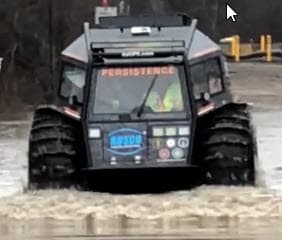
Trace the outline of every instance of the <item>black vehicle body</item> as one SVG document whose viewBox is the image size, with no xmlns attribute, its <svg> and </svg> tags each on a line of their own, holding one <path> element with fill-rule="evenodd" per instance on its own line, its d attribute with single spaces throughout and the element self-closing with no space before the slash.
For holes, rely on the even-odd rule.
<svg viewBox="0 0 282 240">
<path fill-rule="evenodd" d="M 52 106 L 40 106 L 36 112 L 56 112 L 73 121 L 79 131 L 79 163 L 77 163 L 79 170 L 134 169 L 167 168 L 184 168 L 198 166 L 198 162 L 194 157 L 197 128 L 201 127 L 199 122 L 204 118 L 226 107 L 240 104 L 234 103 L 230 89 L 230 83 L 226 60 L 219 46 L 196 28 L 197 20 L 184 16 L 160 16 L 156 17 L 149 17 L 131 18 L 127 17 L 101 18 L 101 24 L 90 30 L 88 24 L 84 24 L 84 33 L 64 50 L 61 57 L 61 80 L 58 101 Z M 184 108 L 181 112 L 173 112 L 151 113 L 138 108 L 140 114 L 133 112 L 114 114 L 98 114 L 94 112 L 99 86 L 99 81 L 109 81 L 100 77 L 104 68 L 109 75 L 113 76 L 121 70 L 115 70 L 115 74 L 110 69 L 129 68 L 133 71 L 160 71 L 167 72 L 168 66 L 175 70 L 181 84 Z M 64 72 L 66 66 L 77 67 L 82 73 L 82 83 L 73 91 L 66 94 L 64 89 Z M 219 88 L 213 90 L 211 86 L 213 80 L 217 81 Z M 110 96 L 105 93 L 105 100 Z M 200 78 L 202 83 L 197 82 Z M 125 95 L 131 93 L 127 91 Z"/>
</svg>

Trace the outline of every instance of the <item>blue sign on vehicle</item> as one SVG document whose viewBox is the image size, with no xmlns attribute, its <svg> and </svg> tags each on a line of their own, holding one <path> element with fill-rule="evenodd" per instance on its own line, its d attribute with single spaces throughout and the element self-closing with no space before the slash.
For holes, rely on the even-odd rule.
<svg viewBox="0 0 282 240">
<path fill-rule="evenodd" d="M 113 149 L 133 148 L 140 147 L 142 143 L 142 136 L 137 134 L 136 135 L 118 136 L 112 136 L 110 142 L 112 150 Z"/>
<path fill-rule="evenodd" d="M 108 141 L 109 141 L 109 147 L 108 151 L 117 155 L 132 155 L 137 153 L 141 151 L 143 146 L 143 133 L 137 130 L 124 128 L 110 133 Z"/>
</svg>

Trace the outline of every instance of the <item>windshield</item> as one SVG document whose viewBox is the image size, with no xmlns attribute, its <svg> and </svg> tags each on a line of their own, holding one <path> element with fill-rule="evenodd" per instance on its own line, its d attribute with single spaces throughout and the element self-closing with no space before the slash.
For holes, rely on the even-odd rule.
<svg viewBox="0 0 282 240">
<path fill-rule="evenodd" d="M 141 113 L 140 110 L 144 113 L 159 113 L 182 112 L 184 111 L 183 97 L 181 89 L 181 84 L 179 74 L 179 68 L 171 65 L 169 66 L 141 67 L 125 68 L 103 68 L 98 71 L 96 90 L 94 109 L 94 114 L 122 114 Z"/>
</svg>

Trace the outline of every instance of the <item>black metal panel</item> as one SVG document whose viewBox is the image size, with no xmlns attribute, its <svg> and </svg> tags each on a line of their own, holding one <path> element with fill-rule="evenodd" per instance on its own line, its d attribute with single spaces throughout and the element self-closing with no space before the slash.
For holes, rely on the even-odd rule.
<svg viewBox="0 0 282 240">
<path fill-rule="evenodd" d="M 91 155 L 89 156 L 91 160 L 88 169 L 122 169 L 153 168 L 160 167 L 158 168 L 186 167 L 190 166 L 190 161 L 189 157 L 190 153 L 189 147 L 191 140 L 190 134 L 183 136 L 179 136 L 178 132 L 175 136 L 167 136 L 157 137 L 152 135 L 152 127 L 175 127 L 190 126 L 191 122 L 187 120 L 177 121 L 178 122 L 173 121 L 149 122 L 134 122 L 109 124 L 89 124 L 90 128 L 99 128 L 102 134 L 99 139 L 88 139 L 88 146 Z M 112 137 L 124 136 L 124 134 L 130 134 L 130 132 L 142 135 L 142 143 L 138 146 L 126 146 L 115 148 L 111 145 Z M 172 153 L 174 149 L 178 149 L 181 148 L 184 152 L 184 156 L 180 159 L 173 160 L 173 156 Z M 171 152 L 168 160 L 164 159 L 161 159 L 159 151 L 164 149 Z M 170 139 L 174 139 L 176 143 L 175 147 L 168 147 L 166 142 Z M 188 145 L 184 146 L 179 143 L 184 137 L 187 141 Z M 140 162 L 136 161 L 136 156 L 140 157 Z M 161 139 L 162 144 L 158 145 L 158 139 Z"/>
<path fill-rule="evenodd" d="M 161 16 L 144 16 L 130 17 L 126 16 L 112 17 L 101 17 L 99 27 L 104 28 L 124 28 L 134 26 L 141 26 L 162 27 L 166 27 L 185 26 L 190 25 L 191 21 L 191 18 L 187 16 L 163 16 L 159 15 Z"/>
<path fill-rule="evenodd" d="M 91 155 L 89 157 L 89 161 L 90 159 L 92 160 L 87 162 L 89 162 L 89 166 L 86 167 L 88 168 L 93 168 L 96 166 L 101 166 L 105 167 L 104 162 L 103 143 L 100 139 L 96 140 L 93 140 L 89 139 L 88 142 Z"/>
</svg>

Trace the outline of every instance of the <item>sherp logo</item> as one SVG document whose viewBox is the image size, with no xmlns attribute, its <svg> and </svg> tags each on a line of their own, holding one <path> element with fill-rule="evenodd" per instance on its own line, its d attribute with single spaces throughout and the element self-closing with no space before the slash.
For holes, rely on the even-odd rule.
<svg viewBox="0 0 282 240">
<path fill-rule="evenodd" d="M 142 132 L 139 131 L 134 129 L 124 128 L 111 132 L 108 137 L 108 151 L 112 153 L 113 154 L 123 156 L 128 156 L 136 154 L 143 150 L 143 142 L 144 140 Z"/>
</svg>

